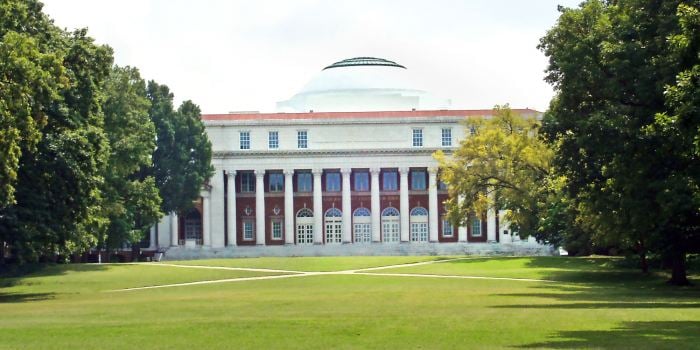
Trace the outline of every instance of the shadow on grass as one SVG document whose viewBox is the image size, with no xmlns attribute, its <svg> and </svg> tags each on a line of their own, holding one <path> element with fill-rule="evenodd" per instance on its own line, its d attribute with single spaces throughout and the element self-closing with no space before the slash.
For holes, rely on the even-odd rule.
<svg viewBox="0 0 700 350">
<path fill-rule="evenodd" d="M 0 304 L 7 303 L 20 303 L 29 302 L 52 299 L 55 297 L 55 293 L 0 293 Z"/>
<path fill-rule="evenodd" d="M 700 321 L 654 321 L 652 322 L 625 322 L 620 326 L 611 330 L 567 331 L 558 332 L 550 336 L 554 340 L 518 346 L 522 348 L 540 348 L 555 349 L 588 348 L 615 349 L 625 348 L 660 349 L 684 349 L 697 348 L 700 343 Z"/>
</svg>

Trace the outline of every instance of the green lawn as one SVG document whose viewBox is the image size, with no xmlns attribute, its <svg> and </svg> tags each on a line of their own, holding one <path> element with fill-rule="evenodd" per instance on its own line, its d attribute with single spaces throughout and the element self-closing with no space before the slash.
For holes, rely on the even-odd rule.
<svg viewBox="0 0 700 350">
<path fill-rule="evenodd" d="M 246 281 L 119 292 L 104 292 L 120 288 L 265 275 L 257 272 L 132 265 L 80 265 L 52 266 L 21 278 L 3 278 L 0 282 L 0 349 L 131 348 L 165 349 L 372 348 L 377 349 L 402 348 L 583 348 L 688 349 L 700 347 L 700 287 L 677 288 L 666 286 L 660 274 L 641 278 L 637 271 L 617 268 L 613 260 L 605 258 L 590 259 L 550 257 L 546 258 L 488 258 L 439 262 L 427 265 L 377 270 L 378 273 L 410 273 L 551 279 L 557 283 L 492 280 L 326 274 L 267 280 Z M 180 262 L 186 264 L 239 266 L 315 271 L 336 271 L 372 266 L 383 266 L 435 259 L 422 257 L 343 257 L 339 258 L 273 258 Z"/>
</svg>

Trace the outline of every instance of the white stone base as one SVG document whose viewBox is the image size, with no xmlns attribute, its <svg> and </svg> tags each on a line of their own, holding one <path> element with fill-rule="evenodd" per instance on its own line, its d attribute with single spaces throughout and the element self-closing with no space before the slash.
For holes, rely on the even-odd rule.
<svg viewBox="0 0 700 350">
<path fill-rule="evenodd" d="M 382 243 L 323 245 L 291 245 L 269 246 L 241 246 L 220 248 L 198 247 L 194 249 L 182 247 L 170 247 L 165 254 L 164 260 L 179 260 L 225 258 L 266 257 L 324 256 L 398 256 L 421 255 L 467 255 L 490 256 L 547 256 L 558 255 L 558 251 L 552 246 L 523 241 L 512 243 L 398 243 L 392 244 Z"/>
</svg>

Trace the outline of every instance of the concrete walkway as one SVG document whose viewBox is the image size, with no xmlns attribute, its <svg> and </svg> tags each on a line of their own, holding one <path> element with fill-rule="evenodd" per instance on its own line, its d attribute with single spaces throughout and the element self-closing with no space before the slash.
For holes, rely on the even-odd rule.
<svg viewBox="0 0 700 350">
<path fill-rule="evenodd" d="M 252 281 L 291 278 L 325 275 L 353 275 L 387 277 L 403 277 L 426 278 L 449 279 L 469 279 L 492 280 L 526 282 L 536 282 L 555 283 L 559 281 L 538 279 L 498 277 L 476 276 L 424 274 L 368 272 L 386 269 L 427 265 L 462 260 L 482 259 L 475 257 L 465 257 L 421 262 L 391 265 L 347 270 L 321 272 L 323 271 L 302 271 L 258 268 L 228 267 L 215 266 L 185 265 L 161 263 L 129 263 L 135 265 L 140 265 L 185 268 L 226 270 L 277 273 L 283 273 L 278 275 L 232 278 L 228 279 L 210 280 L 170 284 L 120 289 L 107 291 L 108 292 L 117 292 L 176 287 L 222 283 Z"/>
</svg>

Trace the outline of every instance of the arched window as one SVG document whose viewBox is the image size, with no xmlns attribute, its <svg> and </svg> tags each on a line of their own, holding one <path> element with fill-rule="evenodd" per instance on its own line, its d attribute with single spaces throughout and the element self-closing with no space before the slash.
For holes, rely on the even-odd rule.
<svg viewBox="0 0 700 350">
<path fill-rule="evenodd" d="M 325 213 L 325 226 L 324 224 L 325 232 L 325 237 L 326 243 L 342 243 L 342 213 L 339 209 L 335 208 L 330 208 Z"/>
<path fill-rule="evenodd" d="M 192 208 L 187 213 L 184 218 L 185 240 L 194 240 L 197 245 L 202 245 L 202 220 L 200 212 L 196 209 Z"/>
<path fill-rule="evenodd" d="M 372 239 L 371 234 L 371 213 L 369 209 L 362 207 L 356 209 L 353 213 L 353 234 L 355 243 L 370 243 Z"/>
<path fill-rule="evenodd" d="M 388 207 L 383 210 L 381 214 L 382 233 L 384 242 L 400 242 L 400 231 L 399 212 L 396 208 L 392 207 Z"/>
<path fill-rule="evenodd" d="M 296 217 L 296 240 L 297 244 L 313 244 L 313 237 L 314 215 L 313 211 L 307 208 L 302 208 L 297 212 Z"/>
<path fill-rule="evenodd" d="M 410 238 L 411 242 L 428 242 L 428 211 L 423 207 L 416 207 L 411 210 L 410 215 Z"/>
<path fill-rule="evenodd" d="M 428 215 L 428 211 L 423 207 L 416 207 L 412 209 L 410 213 L 411 216 L 426 216 Z"/>
</svg>

